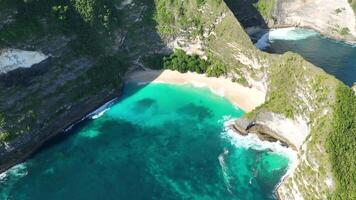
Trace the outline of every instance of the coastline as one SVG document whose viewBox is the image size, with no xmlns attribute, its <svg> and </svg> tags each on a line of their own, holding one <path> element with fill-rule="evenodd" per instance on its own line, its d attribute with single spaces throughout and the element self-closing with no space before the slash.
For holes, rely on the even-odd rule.
<svg viewBox="0 0 356 200">
<path fill-rule="evenodd" d="M 189 72 L 185 73 L 181 73 L 176 71 L 166 70 L 136 70 L 126 75 L 125 79 L 125 83 L 134 83 L 138 84 L 155 83 L 175 84 L 179 85 L 190 84 L 196 87 L 204 87 L 208 88 L 217 95 L 224 97 L 232 103 L 247 112 L 251 111 L 256 107 L 264 103 L 265 93 L 254 88 L 249 88 L 234 82 L 227 78 L 219 77 L 221 78 L 207 77 L 206 75 Z M 120 93 L 121 87 L 116 92 L 116 94 L 111 94 L 102 99 L 98 100 L 90 109 L 87 109 L 83 115 L 79 115 L 73 120 L 50 134 L 44 139 L 33 147 L 27 153 L 22 155 L 22 157 L 4 167 L 5 166 L 0 166 L 0 175 L 12 167 L 23 162 L 41 149 L 46 143 L 56 139 L 58 137 L 64 136 L 62 134 L 78 123 L 87 118 L 94 117 L 92 116 L 101 113 L 96 113 L 96 111 L 100 112 L 100 109 L 107 104 L 115 100 L 121 92 Z M 274 191 L 277 199 L 281 199 L 279 194 L 278 189 L 283 182 L 290 174 L 290 169 L 295 167 L 299 163 L 296 161 L 290 166 L 286 174 L 281 179 Z M 296 151 L 293 148 L 287 147 L 294 151 Z M 234 131 L 234 134 L 239 134 Z"/>
<path fill-rule="evenodd" d="M 254 88 L 250 88 L 246 87 L 234 82 L 227 78 L 219 77 L 220 78 L 212 77 L 208 77 L 203 74 L 192 73 L 194 72 L 181 73 L 177 71 L 167 70 L 149 70 L 143 71 L 135 71 L 127 75 L 126 82 L 139 84 L 152 83 L 159 83 L 176 84 L 180 85 L 185 84 L 190 84 L 196 87 L 208 87 L 211 91 L 217 95 L 225 97 L 228 100 L 233 104 L 246 112 L 250 112 L 255 108 L 265 102 L 265 93 L 261 91 Z"/>
<path fill-rule="evenodd" d="M 356 39 L 352 40 L 348 39 L 344 37 L 338 36 L 319 29 L 313 26 L 309 25 L 301 25 L 283 24 L 274 24 L 270 26 L 269 25 L 268 30 L 272 29 L 287 28 L 301 28 L 310 29 L 315 31 L 321 35 L 323 37 L 341 42 L 343 42 L 350 45 L 356 45 Z"/>
<path fill-rule="evenodd" d="M 7 163 L 0 165 L 0 174 L 4 173 L 12 167 L 25 161 L 40 150 L 44 146 L 49 142 L 56 139 L 58 137 L 62 137 L 65 132 L 78 123 L 89 117 L 94 112 L 100 108 L 104 105 L 114 100 L 121 95 L 123 85 L 121 85 L 115 91 L 111 91 L 106 94 L 100 94 L 96 97 L 102 97 L 100 98 L 93 98 L 90 102 L 86 102 L 88 105 L 81 107 L 86 109 L 76 110 L 71 113 L 74 116 L 67 117 L 63 116 L 59 123 L 60 124 L 53 124 L 52 127 L 48 127 L 47 129 L 42 131 L 49 134 L 42 136 L 44 137 L 38 140 L 40 141 L 36 141 L 32 144 L 27 144 L 22 148 L 18 148 L 14 147 L 18 150 L 16 151 L 12 151 L 7 154 L 1 155 L 4 157 L 9 158 Z"/>
</svg>

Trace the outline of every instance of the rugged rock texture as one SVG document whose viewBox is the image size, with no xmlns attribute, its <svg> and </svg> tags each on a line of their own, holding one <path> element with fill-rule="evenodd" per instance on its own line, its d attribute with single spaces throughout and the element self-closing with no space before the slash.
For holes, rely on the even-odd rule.
<svg viewBox="0 0 356 200">
<path fill-rule="evenodd" d="M 215 7 L 213 2 L 208 1 L 199 9 L 199 12 L 189 13 L 192 9 L 187 4 L 180 4 L 189 16 L 204 19 L 202 24 L 188 26 L 186 27 L 179 25 L 179 16 L 175 16 L 175 20 L 169 24 L 162 23 L 160 26 L 179 27 L 173 35 L 177 35 L 193 41 L 198 37 L 202 42 L 203 50 L 214 59 L 219 59 L 229 66 L 229 76 L 236 78 L 240 76 L 244 77 L 248 85 L 266 93 L 266 103 L 248 115 L 253 119 L 258 119 L 265 125 L 270 125 L 274 133 L 295 139 L 299 153 L 298 160 L 298 165 L 283 181 L 278 190 L 279 198 L 284 199 L 327 199 L 336 189 L 336 180 L 331 168 L 330 155 L 326 150 L 326 145 L 329 135 L 333 133 L 333 111 L 336 101 L 335 92 L 340 82 L 320 69 L 307 62 L 298 55 L 290 53 L 283 55 L 271 55 L 258 51 L 252 44 L 232 11 L 222 3 Z M 298 128 L 294 130 L 287 130 L 281 126 L 285 123 Z M 203 34 L 198 36 L 193 32 L 198 28 L 204 30 Z M 168 3 L 167 9 L 175 13 L 176 8 Z M 270 113 L 266 118 L 265 112 Z M 168 36 L 173 34 L 162 34 Z"/>
<path fill-rule="evenodd" d="M 326 152 L 326 145 L 329 135 L 333 134 L 334 108 L 338 100 L 335 95 L 337 86 L 342 83 L 306 61 L 296 54 L 272 55 L 260 51 L 255 48 L 234 14 L 224 1 L 218 0 L 192 1 L 165 1 L 161 0 L 149 1 L 137 1 L 117 1 L 113 9 L 120 14 L 121 22 L 111 30 L 109 35 L 98 34 L 104 47 L 98 56 L 78 52 L 77 39 L 80 33 L 61 33 L 53 35 L 47 32 L 37 35 L 28 35 L 20 40 L 0 40 L 0 46 L 29 50 L 36 50 L 52 56 L 45 61 L 28 69 L 17 69 L 0 77 L 0 106 L 1 166 L 5 167 L 19 161 L 49 137 L 86 114 L 90 110 L 116 93 L 121 83 L 120 77 L 127 71 L 127 66 L 135 65 L 142 66 L 144 60 L 149 60 L 169 51 L 168 45 L 186 50 L 193 49 L 201 55 L 226 63 L 228 76 L 260 91 L 266 96 L 266 103 L 247 115 L 285 138 L 297 140 L 295 147 L 299 150 L 299 165 L 287 177 L 278 188 L 278 193 L 281 199 L 327 199 L 337 188 L 337 177 L 333 172 L 330 160 L 330 152 Z M 10 9 L 9 13 L 15 16 L 5 17 L 0 12 L 0 19 L 7 19 L 6 23 L 0 23 L 0 29 L 9 31 L 9 23 L 16 23 L 16 13 Z M 38 16 L 40 24 L 51 25 L 44 17 Z M 298 129 L 290 131 L 283 127 L 286 123 Z M 346 195 L 349 200 L 353 197 L 351 193 Z M 112 38 L 109 42 L 104 38 Z M 286 1 L 287 4 L 296 1 Z M 8 157 L 14 158 L 9 162 Z M 317 0 L 321 6 L 325 6 Z"/>
<path fill-rule="evenodd" d="M 353 9 L 347 0 L 336 0 L 338 1 L 330 0 L 273 0 L 275 3 L 274 8 L 271 12 L 271 19 L 267 22 L 269 22 L 270 27 L 293 26 L 310 27 L 324 34 L 334 38 L 346 40 L 352 42 L 356 42 L 356 18 Z"/>
<path fill-rule="evenodd" d="M 40 52 L 50 57 L 39 63 L 23 68 L 21 58 L 15 66 L 7 66 L 8 59 L 0 60 L 0 68 L 7 67 L 0 76 L 0 172 L 14 164 L 20 162 L 50 138 L 62 132 L 67 126 L 78 121 L 87 114 L 111 99 L 120 95 L 120 91 L 123 84 L 122 78 L 129 67 L 136 67 L 142 56 L 152 53 L 168 50 L 157 34 L 152 14 L 154 9 L 154 2 L 136 1 L 134 7 L 133 2 L 116 2 L 110 16 L 114 16 L 113 12 L 120 16 L 121 23 L 117 23 L 115 18 L 110 18 L 113 22 L 111 28 L 103 27 L 101 22 L 89 24 L 83 20 L 69 2 L 55 1 L 20 1 L 6 0 L 0 2 L 0 52 L 7 52 L 7 49 L 19 49 L 15 52 Z M 58 5 L 62 7 L 68 6 L 67 14 L 58 16 L 53 10 Z"/>
</svg>

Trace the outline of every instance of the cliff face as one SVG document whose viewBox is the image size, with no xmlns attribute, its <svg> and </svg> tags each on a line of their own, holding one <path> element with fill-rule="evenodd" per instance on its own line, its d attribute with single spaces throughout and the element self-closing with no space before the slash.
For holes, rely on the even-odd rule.
<svg viewBox="0 0 356 200">
<path fill-rule="evenodd" d="M 271 55 L 258 51 L 251 43 L 248 37 L 234 15 L 237 11 L 232 12 L 225 2 L 218 3 L 211 0 L 200 6 L 197 12 L 193 12 L 192 5 L 181 3 L 182 9 L 187 11 L 187 15 L 202 19 L 202 23 L 183 26 L 179 24 L 180 16 L 175 14 L 171 23 L 158 22 L 160 26 L 168 27 L 180 27 L 173 33 L 162 33 L 164 38 L 184 37 L 188 41 L 200 41 L 206 54 L 227 64 L 229 77 L 237 78 L 242 77 L 246 80 L 245 84 L 263 91 L 266 95 L 266 102 L 248 116 L 262 123 L 278 134 L 284 136 L 299 149 L 298 164 L 281 184 L 278 188 L 278 194 L 281 199 L 303 199 L 354 198 L 353 188 L 344 184 L 354 179 L 348 174 L 344 180 L 336 169 L 333 151 L 328 144 L 338 142 L 330 138 L 336 135 L 337 129 L 334 122 L 340 111 L 334 112 L 341 98 L 336 94 L 340 87 L 346 87 L 342 83 L 306 61 L 298 55 L 290 53 L 283 55 Z M 352 137 L 356 119 L 354 107 L 349 106 L 349 117 L 344 117 L 348 122 L 351 117 L 351 128 L 346 130 Z M 348 158 L 349 155 L 337 154 L 346 161 L 345 165 L 352 166 L 352 159 Z M 177 5 L 166 3 L 163 8 L 175 12 Z M 285 130 L 289 127 L 278 126 L 281 125 L 290 124 L 299 131 L 294 131 Z M 197 29 L 202 30 L 200 35 L 194 34 Z M 354 100 L 349 100 L 350 105 L 354 105 Z M 349 99 L 355 99 L 355 95 Z M 346 154 L 352 154 L 349 150 Z"/>
<path fill-rule="evenodd" d="M 10 36 L 5 40 L 1 40 L 2 47 L 41 51 L 50 58 L 28 69 L 19 69 L 0 76 L 0 132 L 3 137 L 0 147 L 0 157 L 1 169 L 18 161 L 49 137 L 84 115 L 102 102 L 116 95 L 122 83 L 120 78 L 127 70 L 128 66 L 143 65 L 150 66 L 149 61 L 169 52 L 169 47 L 180 48 L 224 63 L 227 67 L 227 76 L 244 84 L 262 91 L 266 99 L 265 103 L 249 114 L 249 118 L 258 120 L 268 126 L 277 133 L 288 137 L 299 150 L 298 165 L 287 177 L 278 188 L 278 193 L 281 199 L 324 199 L 340 191 L 350 200 L 354 197 L 352 184 L 341 191 L 343 183 L 355 181 L 350 177 L 344 180 L 339 176 L 332 160 L 334 154 L 328 150 L 327 144 L 331 136 L 335 134 L 334 122 L 337 117 L 346 120 L 352 124 L 344 127 L 354 127 L 356 119 L 355 112 L 350 112 L 347 117 L 334 114 L 339 112 L 336 108 L 340 99 L 337 91 L 343 84 L 320 69 L 307 62 L 298 55 L 290 53 L 283 55 L 271 55 L 260 51 L 255 48 L 234 14 L 231 10 L 231 4 L 227 5 L 221 0 L 189 1 L 167 1 L 161 0 L 149 1 L 121 1 L 112 6 L 113 13 L 120 13 L 118 23 L 112 26 L 107 36 L 104 29 L 96 33 L 104 47 L 94 55 L 78 51 L 83 44 L 77 39 L 83 36 L 78 32 L 60 32 L 54 35 L 48 28 L 38 33 L 12 41 Z M 0 12 L 0 19 L 6 18 L 8 22 L 0 24 L 0 31 L 14 32 L 13 27 L 18 26 L 16 7 L 8 10 L 14 17 L 3 16 Z M 288 132 L 280 123 L 293 125 L 302 131 Z M 47 16 L 38 16 L 39 24 L 48 27 Z M 356 95 L 345 92 L 350 105 Z M 339 158 L 351 159 L 340 153 Z M 74 7 L 68 6 L 75 12 Z M 81 13 L 74 13 L 75 17 Z M 7 23 L 14 24 L 10 27 Z M 9 163 L 9 158 L 14 158 Z"/>
<path fill-rule="evenodd" d="M 94 10 L 92 14 L 82 14 L 72 2 L 54 1 L 17 1 L 9 0 L 0 2 L 0 101 L 0 172 L 25 158 L 48 139 L 64 130 L 68 126 L 82 118 L 87 114 L 107 101 L 120 95 L 123 83 L 122 78 L 130 66 L 136 66 L 136 61 L 144 55 L 157 51 L 166 51 L 166 47 L 156 32 L 152 14 L 154 6 L 154 2 L 136 2 L 136 7 L 121 1 L 114 4 L 93 4 L 89 10 Z M 42 55 L 44 60 L 38 63 L 33 61 L 33 55 Z M 105 13 L 106 22 L 102 17 L 101 11 Z M 24 52 L 29 53 L 31 58 L 24 56 Z M 12 52 L 11 58 L 7 55 Z"/>
<path fill-rule="evenodd" d="M 275 0 L 274 7 L 270 12 L 271 18 L 269 22 L 270 27 L 287 26 L 295 26 L 310 27 L 324 34 L 334 38 L 348 40 L 346 41 L 355 42 L 356 34 L 356 19 L 355 14 L 348 0 L 340 0 L 336 1 L 332 0 Z"/>
</svg>

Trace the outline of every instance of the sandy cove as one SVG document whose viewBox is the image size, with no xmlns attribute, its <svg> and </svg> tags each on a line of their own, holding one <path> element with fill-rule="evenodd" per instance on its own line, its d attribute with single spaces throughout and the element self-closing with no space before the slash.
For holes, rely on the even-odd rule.
<svg viewBox="0 0 356 200">
<path fill-rule="evenodd" d="M 206 87 L 219 96 L 223 96 L 236 106 L 240 108 L 246 112 L 250 112 L 255 108 L 265 102 L 265 93 L 261 91 L 254 88 L 245 87 L 240 84 L 231 81 L 230 79 L 221 77 L 220 78 L 210 77 L 205 76 L 207 75 L 194 73 L 193 72 L 181 73 L 177 71 L 167 70 L 147 70 L 145 71 L 136 71 L 129 74 L 126 79 L 126 82 L 137 83 L 151 83 L 149 82 L 157 83 L 180 84 L 191 84 L 197 87 Z"/>
</svg>

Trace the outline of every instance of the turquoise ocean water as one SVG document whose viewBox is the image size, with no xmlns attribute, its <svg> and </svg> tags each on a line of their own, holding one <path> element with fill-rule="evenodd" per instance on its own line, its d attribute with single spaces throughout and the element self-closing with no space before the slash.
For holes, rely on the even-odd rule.
<svg viewBox="0 0 356 200">
<path fill-rule="evenodd" d="M 273 191 L 286 171 L 289 161 L 288 156 L 281 151 L 272 152 L 252 138 L 240 138 L 223 126 L 232 118 L 237 118 L 243 115 L 243 111 L 237 108 L 222 97 L 215 95 L 207 89 L 202 88 L 198 89 L 188 85 L 180 86 L 165 84 L 149 84 L 142 86 L 127 85 L 123 96 L 102 115 L 97 115 L 77 125 L 64 136 L 48 145 L 26 162 L 18 165 L 0 175 L 0 199 L 29 200 L 56 200 L 71 199 L 75 200 L 108 199 L 221 199 L 249 199 L 254 200 L 275 199 Z"/>
</svg>

